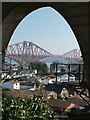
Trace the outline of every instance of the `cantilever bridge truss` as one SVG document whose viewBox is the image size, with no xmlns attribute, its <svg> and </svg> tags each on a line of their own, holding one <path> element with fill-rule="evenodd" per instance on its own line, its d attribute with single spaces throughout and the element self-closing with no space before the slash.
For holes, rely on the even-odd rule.
<svg viewBox="0 0 90 120">
<path fill-rule="evenodd" d="M 55 55 L 53 55 L 49 52 L 40 47 L 35 44 L 31 42 L 23 41 L 25 42 L 22 42 L 11 45 L 8 46 L 6 52 L 6 57 L 8 57 L 10 59 L 14 60 L 20 64 L 24 66 L 28 66 L 30 62 L 33 62 L 38 61 L 44 58 L 53 56 Z M 81 51 L 79 49 L 75 49 L 73 50 L 72 50 L 62 55 L 59 55 L 62 57 L 72 59 L 76 59 L 76 60 L 81 58 Z"/>
<path fill-rule="evenodd" d="M 62 55 L 61 56 L 65 58 L 81 58 L 82 55 L 80 49 L 74 49 Z"/>
<path fill-rule="evenodd" d="M 51 53 L 47 51 L 42 48 L 31 42 L 24 41 L 24 42 L 17 43 L 12 45 L 10 45 L 7 47 L 6 56 L 7 57 L 16 61 L 20 64 L 24 66 L 29 66 L 27 65 L 31 62 L 39 61 L 39 60 L 47 57 L 51 57 L 53 55 Z"/>
</svg>

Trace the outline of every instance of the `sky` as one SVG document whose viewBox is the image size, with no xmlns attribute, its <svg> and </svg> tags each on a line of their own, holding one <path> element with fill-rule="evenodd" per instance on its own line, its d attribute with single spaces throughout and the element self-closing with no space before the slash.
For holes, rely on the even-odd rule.
<svg viewBox="0 0 90 120">
<path fill-rule="evenodd" d="M 50 7 L 44 7 L 36 10 L 27 15 L 19 24 L 15 30 L 10 40 L 9 45 L 12 44 L 19 42 L 27 41 L 35 43 L 35 44 L 44 49 L 53 54 L 57 54 L 60 55 L 65 53 L 71 50 L 76 49 L 80 49 L 78 43 L 74 34 L 72 30 L 66 20 L 54 9 Z"/>
</svg>

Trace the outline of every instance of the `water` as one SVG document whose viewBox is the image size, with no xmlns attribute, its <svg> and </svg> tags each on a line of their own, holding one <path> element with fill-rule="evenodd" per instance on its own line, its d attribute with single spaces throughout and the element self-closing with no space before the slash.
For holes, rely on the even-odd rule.
<svg viewBox="0 0 90 120">
<path fill-rule="evenodd" d="M 39 61 L 44 62 L 45 62 L 50 69 L 50 65 L 55 62 L 57 62 L 63 64 L 71 64 L 76 63 L 77 60 L 72 60 L 74 59 L 70 60 L 72 59 L 68 59 L 61 57 L 57 56 L 59 57 L 52 56 L 54 57 L 48 57 L 41 60 Z M 18 64 L 16 61 L 12 60 L 11 59 L 11 64 Z M 6 59 L 6 60 L 10 65 L 10 59 Z M 79 61 L 81 60 L 80 58 Z"/>
<path fill-rule="evenodd" d="M 46 63 L 51 63 L 56 62 L 64 64 L 68 64 L 70 61 L 64 58 L 60 57 L 47 57 L 49 58 L 45 58 L 40 61 L 42 61 Z"/>
<path fill-rule="evenodd" d="M 63 64 L 69 64 L 70 62 L 70 61 L 64 58 L 60 57 L 47 57 L 49 58 L 45 58 L 41 60 L 41 61 L 46 63 L 49 68 L 50 68 L 50 65 L 55 62 L 57 62 Z"/>
<path fill-rule="evenodd" d="M 64 64 L 68 64 L 69 62 L 70 61 L 66 59 L 61 57 L 47 57 L 49 58 L 45 58 L 41 60 L 41 61 L 46 63 L 49 67 L 51 63 L 52 64 L 54 62 L 56 62 Z M 11 60 L 7 58 L 4 60 L 10 64 L 11 61 L 11 64 L 19 64 L 15 61 L 13 60 L 9 61 Z"/>
</svg>

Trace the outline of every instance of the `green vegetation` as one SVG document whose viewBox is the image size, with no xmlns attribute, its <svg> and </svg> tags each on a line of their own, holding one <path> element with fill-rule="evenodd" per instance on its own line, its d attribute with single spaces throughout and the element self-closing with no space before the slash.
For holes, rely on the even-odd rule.
<svg viewBox="0 0 90 120">
<path fill-rule="evenodd" d="M 54 115 L 53 113 L 48 107 L 47 101 L 43 98 L 39 98 L 35 96 L 33 96 L 27 99 L 23 98 L 19 98 L 18 96 L 18 98 L 10 99 L 3 98 L 2 103 L 2 120 L 52 120 L 54 119 Z"/>
<path fill-rule="evenodd" d="M 30 62 L 29 69 L 33 70 L 36 69 L 38 73 L 39 74 L 48 73 L 48 65 L 47 67 L 46 63 L 40 62 L 32 62 L 31 64 Z"/>
</svg>

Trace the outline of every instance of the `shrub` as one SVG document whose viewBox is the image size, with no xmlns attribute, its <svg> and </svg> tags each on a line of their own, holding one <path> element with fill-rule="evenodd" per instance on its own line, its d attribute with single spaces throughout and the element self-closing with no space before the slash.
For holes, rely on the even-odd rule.
<svg viewBox="0 0 90 120">
<path fill-rule="evenodd" d="M 50 111 L 48 107 L 47 102 L 44 98 L 39 98 L 35 96 L 33 96 L 27 99 L 23 98 L 16 98 L 9 100 L 5 98 L 3 98 L 2 103 L 2 120 L 53 120 L 53 115 L 51 111 Z"/>
</svg>

